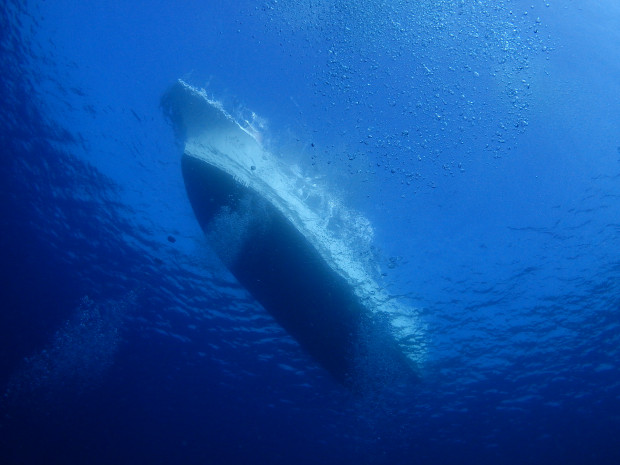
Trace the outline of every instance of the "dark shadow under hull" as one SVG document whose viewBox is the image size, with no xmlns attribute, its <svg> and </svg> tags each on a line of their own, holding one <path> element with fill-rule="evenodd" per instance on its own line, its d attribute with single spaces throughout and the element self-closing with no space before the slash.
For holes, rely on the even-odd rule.
<svg viewBox="0 0 620 465">
<path fill-rule="evenodd" d="M 279 211 L 259 196 L 238 183 L 228 174 L 199 160 L 185 155 L 182 163 L 186 189 L 197 219 L 219 255 L 236 278 L 305 349 L 339 381 L 346 383 L 354 369 L 352 363 L 356 349 L 356 340 L 363 312 L 346 281 L 330 268 L 312 246 Z"/>
<path fill-rule="evenodd" d="M 407 361 L 394 342 L 390 340 L 386 324 L 378 319 L 371 319 L 348 283 L 330 267 L 305 237 L 277 209 L 255 192 L 235 181 L 231 175 L 196 158 L 184 155 L 182 161 L 183 174 L 188 195 L 197 219 L 213 247 L 236 278 L 268 311 L 336 380 L 346 385 L 357 385 L 361 383 L 388 382 L 398 375 L 411 374 Z"/>
</svg>

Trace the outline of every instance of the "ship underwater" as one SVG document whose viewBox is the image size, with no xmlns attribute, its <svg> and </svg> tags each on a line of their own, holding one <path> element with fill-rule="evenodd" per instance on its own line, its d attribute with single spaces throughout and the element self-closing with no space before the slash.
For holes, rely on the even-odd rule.
<svg viewBox="0 0 620 465">
<path fill-rule="evenodd" d="M 359 260 L 360 252 L 353 249 L 369 242 L 370 225 L 362 216 L 343 207 L 314 183 L 264 148 L 256 129 L 247 121 L 241 123 L 226 112 L 220 103 L 209 98 L 205 92 L 179 80 L 164 93 L 161 105 L 183 147 L 181 167 L 187 194 L 197 220 L 214 251 L 239 282 L 304 349 L 339 383 L 357 390 L 371 387 L 415 382 L 419 379 L 425 355 L 424 330 L 415 309 L 404 306 L 387 294 L 374 278 L 367 261 Z"/>
</svg>

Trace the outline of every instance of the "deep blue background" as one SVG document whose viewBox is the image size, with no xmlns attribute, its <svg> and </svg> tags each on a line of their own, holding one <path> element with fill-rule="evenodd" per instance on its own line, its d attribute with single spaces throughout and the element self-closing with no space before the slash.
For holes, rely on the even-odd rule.
<svg viewBox="0 0 620 465">
<path fill-rule="evenodd" d="M 619 463 L 620 405 L 620 31 L 620 8 L 615 2 L 495 1 L 469 2 L 272 1 L 260 2 L 5 2 L 0 14 L 0 174 L 2 310 L 0 314 L 0 460 L 9 463 Z M 428 330 L 428 358 L 418 390 L 388 398 L 355 395 L 331 380 L 233 279 L 214 256 L 193 217 L 180 175 L 180 147 L 158 105 L 162 93 L 179 77 L 204 88 L 238 118 L 249 118 L 252 110 L 265 120 L 265 144 L 370 218 L 374 228 L 377 260 L 386 273 L 386 288 L 420 311 Z"/>
</svg>

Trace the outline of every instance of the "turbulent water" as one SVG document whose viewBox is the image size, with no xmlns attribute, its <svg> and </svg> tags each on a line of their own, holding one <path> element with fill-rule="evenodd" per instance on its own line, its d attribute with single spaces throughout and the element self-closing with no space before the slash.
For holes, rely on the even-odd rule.
<svg viewBox="0 0 620 465">
<path fill-rule="evenodd" d="M 618 363 L 620 342 L 620 112 L 618 7 L 611 1 L 576 6 L 571 2 L 478 1 L 366 2 L 279 1 L 176 5 L 53 1 L 4 2 L 0 14 L 0 194 L 3 309 L 0 313 L 0 461 L 10 463 L 617 463 L 620 426 Z M 235 281 L 202 233 L 183 184 L 180 139 L 161 109 L 161 98 L 180 78 L 228 115 L 262 151 L 250 172 L 262 170 L 265 154 L 273 157 L 270 173 L 284 173 L 288 184 L 271 183 L 266 190 L 286 199 L 278 207 L 310 235 L 334 267 L 360 266 L 346 276 L 379 301 L 399 308 L 408 328 L 422 328 L 423 338 L 403 335 L 425 354 L 416 384 L 358 392 L 338 383 Z"/>
</svg>

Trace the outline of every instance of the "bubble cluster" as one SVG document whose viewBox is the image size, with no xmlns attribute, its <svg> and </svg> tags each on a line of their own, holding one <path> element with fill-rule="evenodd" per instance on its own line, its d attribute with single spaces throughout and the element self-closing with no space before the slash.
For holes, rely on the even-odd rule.
<svg viewBox="0 0 620 465">
<path fill-rule="evenodd" d="M 96 386 L 114 362 L 114 358 L 122 341 L 122 332 L 124 319 L 128 312 L 135 304 L 135 295 L 131 294 L 122 301 L 112 301 L 96 302 L 85 296 L 81 301 L 73 314 L 54 334 L 49 344 L 36 354 L 25 358 L 22 367 L 11 377 L 4 394 L 4 400 L 10 402 L 22 401 L 31 402 L 50 402 L 63 393 L 80 394 Z"/>
<path fill-rule="evenodd" d="M 333 136 L 347 139 L 347 146 L 338 161 L 350 167 L 349 172 L 385 171 L 389 176 L 399 175 L 405 184 L 425 178 L 429 165 L 448 175 L 462 173 L 472 156 L 500 157 L 508 153 L 516 142 L 516 138 L 528 125 L 534 58 L 550 53 L 543 19 L 548 5 L 536 2 L 524 9 L 511 0 L 466 2 L 462 0 L 375 2 L 365 0 L 334 2 L 307 1 L 300 2 L 274 1 L 266 3 L 264 12 L 269 16 L 271 27 L 290 42 L 302 35 L 315 62 L 323 61 L 325 65 L 312 72 L 314 93 L 332 127 L 348 129 Z"/>
</svg>

